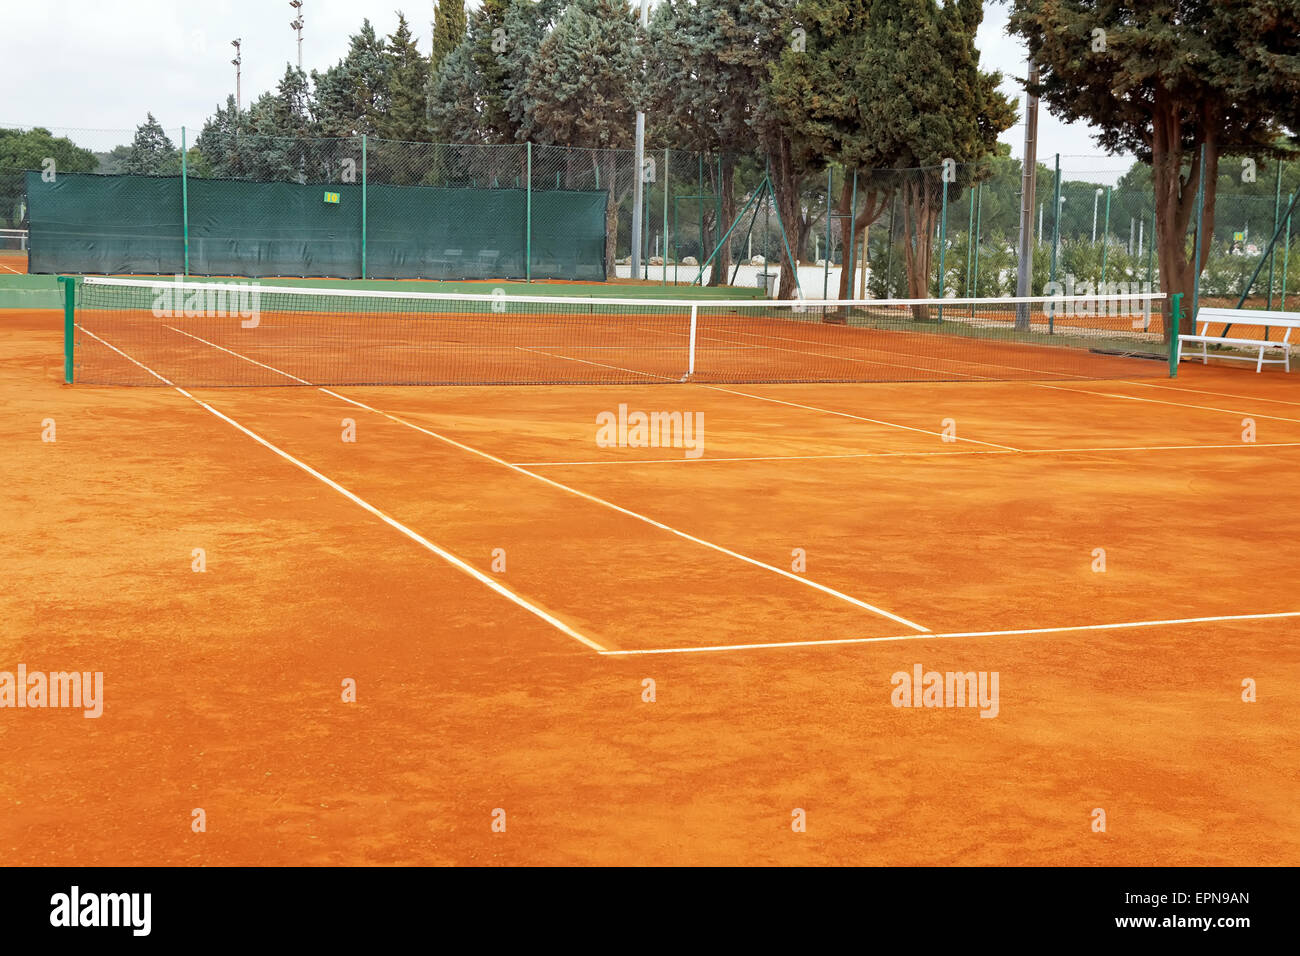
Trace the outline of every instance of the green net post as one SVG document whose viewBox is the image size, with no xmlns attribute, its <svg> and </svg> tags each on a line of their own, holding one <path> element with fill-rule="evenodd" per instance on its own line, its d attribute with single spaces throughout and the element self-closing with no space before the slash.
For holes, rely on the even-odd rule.
<svg viewBox="0 0 1300 956">
<path fill-rule="evenodd" d="M 1108 236 L 1112 187 L 1107 185 L 1105 193 L 1105 207 L 1102 237 L 1102 253 L 1101 282 L 1104 287 L 1107 278 L 1108 254 Z M 1104 295 L 1104 288 L 1098 292 Z"/>
<path fill-rule="evenodd" d="M 1171 297 L 1171 304 L 1170 309 L 1171 323 L 1169 341 L 1169 374 L 1171 378 L 1177 377 L 1177 372 L 1179 349 L 1179 334 L 1181 327 L 1181 306 L 1183 293 L 1174 293 Z"/>
<path fill-rule="evenodd" d="M 183 250 L 183 267 L 185 276 L 189 277 L 189 238 L 188 207 L 186 129 L 182 125 L 181 130 L 181 170 L 182 204 Z"/>
<path fill-rule="evenodd" d="M 525 277 L 527 282 L 531 282 L 531 244 L 532 222 L 532 144 L 530 140 L 526 145 L 526 198 L 525 247 Z"/>
<path fill-rule="evenodd" d="M 58 276 L 58 282 L 63 285 L 64 293 L 64 379 L 66 384 L 72 384 L 74 380 L 74 342 L 75 322 L 76 278 L 72 276 Z"/>
<path fill-rule="evenodd" d="M 361 278 L 365 279 L 367 275 L 367 183 L 368 178 L 367 163 L 367 135 L 362 133 L 362 172 L 361 195 Z"/>
</svg>

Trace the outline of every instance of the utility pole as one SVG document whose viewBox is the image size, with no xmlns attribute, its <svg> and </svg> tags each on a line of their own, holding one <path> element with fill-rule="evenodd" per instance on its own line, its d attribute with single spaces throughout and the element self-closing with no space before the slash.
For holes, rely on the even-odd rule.
<svg viewBox="0 0 1300 956">
<path fill-rule="evenodd" d="M 1017 297 L 1026 297 L 1032 295 L 1033 234 L 1034 230 L 1033 215 L 1035 202 L 1037 162 L 1036 158 L 1038 119 L 1038 98 L 1030 91 L 1026 97 L 1026 124 L 1022 178 L 1017 285 Z M 1021 331 L 1028 331 L 1030 327 L 1030 309 L 1028 303 L 1019 303 L 1016 312 L 1016 328 Z M 1031 59 L 1028 65 L 1028 76 L 1027 81 L 1030 86 L 1037 83 L 1039 75 L 1036 63 Z"/>
<path fill-rule="evenodd" d="M 643 185 L 645 157 L 645 113 L 638 110 L 636 114 L 634 157 L 634 188 L 631 239 L 631 277 L 639 276 L 642 253 Z M 644 34 L 648 24 L 648 0 L 640 0 L 640 25 Z M 614 184 L 610 184 L 611 190 Z"/>
<path fill-rule="evenodd" d="M 295 9 L 296 17 L 290 24 L 291 28 L 297 32 L 297 66 L 300 73 L 302 69 L 302 33 L 304 25 L 304 21 L 302 13 L 303 0 L 289 0 L 289 5 Z"/>
<path fill-rule="evenodd" d="M 241 81 L 241 66 L 242 62 L 241 47 L 241 39 L 237 38 L 230 41 L 236 52 L 235 57 L 229 62 L 236 67 L 236 87 L 237 113 L 242 112 Z"/>
</svg>

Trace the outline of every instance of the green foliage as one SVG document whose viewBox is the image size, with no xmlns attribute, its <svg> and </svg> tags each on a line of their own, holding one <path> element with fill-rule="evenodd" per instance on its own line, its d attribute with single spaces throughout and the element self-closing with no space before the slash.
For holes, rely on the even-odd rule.
<svg viewBox="0 0 1300 956">
<path fill-rule="evenodd" d="M 369 20 L 365 19 L 359 32 L 351 37 L 349 51 L 341 61 L 323 73 L 312 71 L 311 75 L 315 90 L 312 111 L 318 123 L 321 135 L 333 137 L 365 134 L 379 135 L 382 126 L 388 122 L 409 124 L 410 116 L 391 117 L 390 72 L 397 63 L 410 70 L 409 57 L 419 57 L 412 43 L 394 56 L 388 51 L 384 38 L 378 36 Z M 407 111 L 412 105 L 404 99 L 400 107 Z M 403 98 L 413 95 L 410 89 L 402 88 Z M 399 32 L 407 25 L 402 17 L 399 21 Z M 409 28 L 405 39 L 409 39 Z"/>
<path fill-rule="evenodd" d="M 635 110 L 640 97 L 638 76 L 640 56 L 636 21 L 629 7 L 620 0 L 573 0 L 539 46 L 524 84 L 524 96 L 532 110 L 533 129 L 540 141 L 589 148 L 630 148 L 633 138 L 627 119 Z"/>
<path fill-rule="evenodd" d="M 430 77 L 435 75 L 446 56 L 462 42 L 466 33 L 467 24 L 464 0 L 435 0 L 435 14 L 432 31 L 432 49 L 430 61 Z"/>
<path fill-rule="evenodd" d="M 387 89 L 387 109 L 377 117 L 377 134 L 386 139 L 410 142 L 428 141 L 426 117 L 426 88 L 429 63 L 419 52 L 405 17 L 399 13 L 398 27 L 389 37 L 383 53 L 386 62 L 384 72 Z"/>
<path fill-rule="evenodd" d="M 146 121 L 138 127 L 123 165 L 123 172 L 138 175 L 175 175 L 180 173 L 180 159 L 178 151 L 155 118 L 152 113 L 148 113 Z"/>
<path fill-rule="evenodd" d="M 1008 29 L 1024 38 L 1042 73 L 1036 90 L 1052 113 L 1067 122 L 1082 121 L 1093 125 L 1098 142 L 1109 152 L 1131 151 L 1151 166 L 1164 291 L 1190 293 L 1193 281 L 1191 262 L 1198 252 L 1182 248 L 1195 208 L 1202 146 L 1208 178 L 1205 185 L 1206 223 L 1200 253 L 1208 253 L 1213 227 L 1220 155 L 1226 152 L 1266 157 L 1279 154 L 1284 131 L 1300 132 L 1300 4 L 1293 2 L 1194 0 L 1015 0 Z"/>
</svg>

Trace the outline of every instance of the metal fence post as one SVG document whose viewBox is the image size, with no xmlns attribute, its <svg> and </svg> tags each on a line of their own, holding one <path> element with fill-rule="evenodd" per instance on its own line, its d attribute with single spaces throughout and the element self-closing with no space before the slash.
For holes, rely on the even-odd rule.
<svg viewBox="0 0 1300 956">
<path fill-rule="evenodd" d="M 532 215 L 531 203 L 532 197 L 532 144 L 529 140 L 526 144 L 526 218 L 525 229 L 526 233 L 525 242 L 526 247 L 525 268 L 525 277 L 527 282 L 531 282 L 531 237 Z"/>
<path fill-rule="evenodd" d="M 1204 205 L 1205 183 L 1205 158 L 1206 148 L 1203 143 L 1200 149 L 1198 187 L 1196 201 L 1197 212 L 1194 255 L 1194 280 L 1190 316 L 1193 323 L 1198 312 L 1201 265 L 1201 257 Z M 1180 323 L 1175 331 L 1182 329 Z"/>
<path fill-rule="evenodd" d="M 362 178 L 361 201 L 361 277 L 364 281 L 367 277 L 367 192 L 368 180 L 367 157 L 367 135 L 362 133 Z"/>
<path fill-rule="evenodd" d="M 190 272 L 189 261 L 189 234 L 188 211 L 188 187 L 186 145 L 186 128 L 181 126 L 181 171 L 182 205 L 183 245 L 183 266 L 184 274 L 187 278 Z"/>
</svg>

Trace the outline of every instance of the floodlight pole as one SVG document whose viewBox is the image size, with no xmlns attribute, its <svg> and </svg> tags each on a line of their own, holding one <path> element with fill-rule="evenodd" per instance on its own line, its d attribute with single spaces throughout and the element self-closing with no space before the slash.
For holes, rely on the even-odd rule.
<svg viewBox="0 0 1300 956">
<path fill-rule="evenodd" d="M 1026 99 L 1026 125 L 1022 174 L 1022 194 L 1017 275 L 1017 297 L 1026 297 L 1032 295 L 1032 268 L 1034 249 L 1034 236 L 1033 213 L 1036 196 L 1037 163 L 1036 158 L 1038 119 L 1038 97 L 1028 92 Z M 1027 302 L 1017 305 L 1016 328 L 1026 332 L 1030 327 L 1030 312 Z M 1036 62 L 1031 59 L 1028 65 L 1027 81 L 1030 85 L 1037 83 L 1039 76 Z M 1039 229 L 1041 233 L 1041 206 Z"/>
<path fill-rule="evenodd" d="M 645 137 L 645 112 L 638 110 L 636 116 L 634 155 L 634 188 L 631 239 L 630 275 L 634 278 L 639 274 L 642 251 L 643 188 Z M 648 25 L 648 0 L 640 0 L 640 26 L 644 32 Z M 666 273 L 666 256 L 664 269 Z"/>
<path fill-rule="evenodd" d="M 302 33 L 305 21 L 302 14 L 303 0 L 289 0 L 289 5 L 295 9 L 296 17 L 290 24 L 291 28 L 295 30 L 297 34 L 297 68 L 301 73 L 302 67 Z"/>
<path fill-rule="evenodd" d="M 236 86 L 237 114 L 242 111 L 241 80 L 241 67 L 242 61 L 241 48 L 242 38 L 237 38 L 229 42 L 236 50 L 236 56 L 229 62 L 236 67 Z"/>
</svg>

